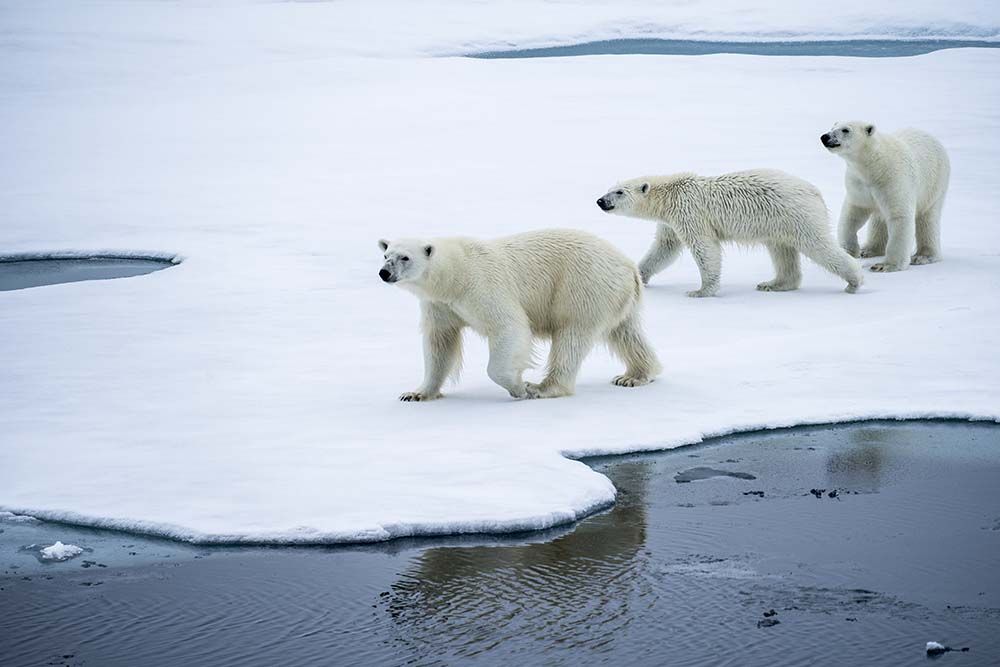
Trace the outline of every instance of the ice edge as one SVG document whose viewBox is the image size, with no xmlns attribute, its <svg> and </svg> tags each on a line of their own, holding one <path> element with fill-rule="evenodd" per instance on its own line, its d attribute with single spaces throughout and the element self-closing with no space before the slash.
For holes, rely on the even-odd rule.
<svg viewBox="0 0 1000 667">
<path fill-rule="evenodd" d="M 0 504 L 0 510 L 51 522 L 164 538 L 197 545 L 342 545 L 379 543 L 405 538 L 479 534 L 484 535 L 499 535 L 542 531 L 573 523 L 614 505 L 616 491 L 605 476 L 611 488 L 610 496 L 597 500 L 577 509 L 560 509 L 545 514 L 500 521 L 485 520 L 452 524 L 438 522 L 390 523 L 360 530 L 320 532 L 308 527 L 294 527 L 284 531 L 250 534 L 205 534 L 176 524 L 160 523 L 128 518 L 94 517 L 70 511 L 46 510 Z M 601 456 L 621 456 L 667 450 L 704 443 L 709 440 L 742 433 L 763 432 L 805 426 L 831 425 L 872 421 L 959 421 L 1000 423 L 1000 413 L 984 414 L 959 411 L 915 411 L 902 412 L 874 412 L 861 416 L 819 416 L 797 420 L 781 420 L 776 422 L 747 424 L 706 432 L 694 437 L 633 446 L 623 450 L 601 449 L 565 450 L 560 453 L 570 460 Z"/>
</svg>

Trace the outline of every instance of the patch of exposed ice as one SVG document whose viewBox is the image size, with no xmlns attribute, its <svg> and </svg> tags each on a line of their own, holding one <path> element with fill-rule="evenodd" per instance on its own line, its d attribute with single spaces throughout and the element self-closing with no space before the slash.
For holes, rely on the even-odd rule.
<svg viewBox="0 0 1000 667">
<path fill-rule="evenodd" d="M 56 541 L 55 543 L 47 547 L 41 548 L 39 553 L 42 559 L 53 561 L 63 561 L 68 560 L 82 553 L 83 549 L 78 546 L 70 544 L 65 544 L 60 541 Z"/>
</svg>

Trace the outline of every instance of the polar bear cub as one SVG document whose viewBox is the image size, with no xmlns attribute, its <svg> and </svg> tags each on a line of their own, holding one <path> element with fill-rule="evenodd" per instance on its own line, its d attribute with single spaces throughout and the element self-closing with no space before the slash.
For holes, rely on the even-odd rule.
<svg viewBox="0 0 1000 667">
<path fill-rule="evenodd" d="M 764 244 L 769 251 L 776 274 L 775 279 L 756 285 L 761 291 L 785 291 L 798 289 L 801 281 L 800 253 L 847 281 L 847 292 L 854 293 L 862 283 L 860 264 L 837 245 L 830 230 L 826 206 L 817 188 L 803 180 L 778 170 L 757 169 L 726 174 L 714 177 L 703 177 L 690 173 L 635 178 L 619 184 L 597 200 L 598 207 L 607 212 L 659 222 L 655 241 L 638 266 L 645 283 L 675 260 L 685 245 L 692 253 L 701 274 L 701 288 L 687 294 L 693 297 L 714 296 L 718 291 L 721 272 L 721 242 Z"/>
<path fill-rule="evenodd" d="M 573 394 L 578 370 L 595 343 L 603 340 L 626 365 L 625 374 L 612 379 L 615 385 L 633 387 L 650 383 L 662 368 L 640 325 L 641 281 L 636 266 L 612 245 L 585 232 L 569 230 L 542 230 L 487 241 L 458 237 L 423 240 L 378 241 L 385 260 L 378 276 L 415 294 L 421 301 L 425 372 L 423 383 L 417 390 L 400 395 L 403 402 L 439 399 L 444 381 L 460 368 L 462 330 L 468 326 L 489 340 L 488 376 L 515 398 L 549 398 Z M 522 381 L 522 373 L 531 366 L 533 338 L 552 339 L 545 380 L 538 384 Z"/>
<path fill-rule="evenodd" d="M 931 135 L 915 129 L 906 129 L 894 134 L 879 133 L 871 123 L 855 121 L 837 124 L 820 138 L 825 148 L 847 161 L 846 192 L 839 224 L 840 243 L 852 256 L 871 257 L 885 255 L 885 261 L 872 265 L 871 270 L 881 272 L 900 271 L 912 264 L 927 264 L 940 259 L 940 218 L 950 178 L 950 162 L 943 145 Z M 859 249 L 857 232 L 868 221 L 869 231 L 865 246 Z"/>
</svg>

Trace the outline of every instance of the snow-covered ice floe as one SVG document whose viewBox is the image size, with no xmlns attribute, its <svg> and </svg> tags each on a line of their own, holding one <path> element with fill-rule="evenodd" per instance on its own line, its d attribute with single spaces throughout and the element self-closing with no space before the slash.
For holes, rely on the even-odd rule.
<svg viewBox="0 0 1000 667">
<path fill-rule="evenodd" d="M 757 31 L 761 35 L 855 34 L 996 39 L 1000 22 L 995 2 L 890 3 L 871 20 L 864 2 L 839 3 L 839 22 L 793 3 L 760 3 L 760 11 L 720 12 L 701 3 L 435 3 L 440 11 L 401 3 L 78 3 L 6 3 L 0 54 L 0 144 L 0 210 L 4 210 L 3 254 L 115 247 L 177 250 L 187 257 L 179 266 L 135 280 L 84 282 L 2 293 L 0 314 L 0 510 L 86 525 L 138 531 L 197 542 L 330 543 L 449 533 L 521 531 L 566 523 L 614 502 L 611 481 L 570 457 L 670 448 L 737 431 L 871 418 L 1000 418 L 1000 229 L 994 221 L 1000 200 L 994 177 L 1000 146 L 1000 51 L 960 49 L 901 59 L 620 56 L 491 61 L 425 55 L 651 34 L 642 21 L 693 36 Z M 807 262 L 801 291 L 769 295 L 752 287 L 772 274 L 766 251 L 728 249 L 719 299 L 685 299 L 699 278 L 688 256 L 656 278 L 646 293 L 645 324 L 666 368 L 652 386 L 626 390 L 608 384 L 621 367 L 600 350 L 586 360 L 574 398 L 516 403 L 486 378 L 484 342 L 468 335 L 464 378 L 437 403 L 400 404 L 396 396 L 417 386 L 423 373 L 416 300 L 379 282 L 378 237 L 461 234 L 495 236 L 540 227 L 573 227 L 597 233 L 638 259 L 654 237 L 652 225 L 603 216 L 593 201 L 619 178 L 691 169 L 708 174 L 761 166 L 782 168 L 818 184 L 836 216 L 843 193 L 843 164 L 822 150 L 818 135 L 845 117 L 870 119 L 885 131 L 913 125 L 936 134 L 950 150 L 954 174 L 943 221 L 945 261 L 895 274 L 869 274 L 861 294 L 845 295 L 838 280 Z"/>
<path fill-rule="evenodd" d="M 52 561 L 63 561 L 68 560 L 80 554 L 84 551 L 81 547 L 70 544 L 65 544 L 57 540 L 54 544 L 40 549 L 39 553 L 43 560 Z"/>
</svg>

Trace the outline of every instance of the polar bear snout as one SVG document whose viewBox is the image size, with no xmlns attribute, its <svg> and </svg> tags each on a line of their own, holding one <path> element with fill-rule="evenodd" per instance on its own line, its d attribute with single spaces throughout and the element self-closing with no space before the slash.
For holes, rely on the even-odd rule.
<svg viewBox="0 0 1000 667">
<path fill-rule="evenodd" d="M 604 211 L 611 211 L 615 206 L 604 197 L 600 197 L 602 198 L 597 199 L 597 205 Z"/>
<path fill-rule="evenodd" d="M 835 148 L 840 146 L 839 142 L 834 139 L 830 133 L 825 133 L 820 136 L 820 139 L 824 147 L 828 148 Z"/>
<path fill-rule="evenodd" d="M 383 281 L 388 283 L 395 282 L 390 271 L 383 267 L 379 272 L 379 276 Z"/>
</svg>

